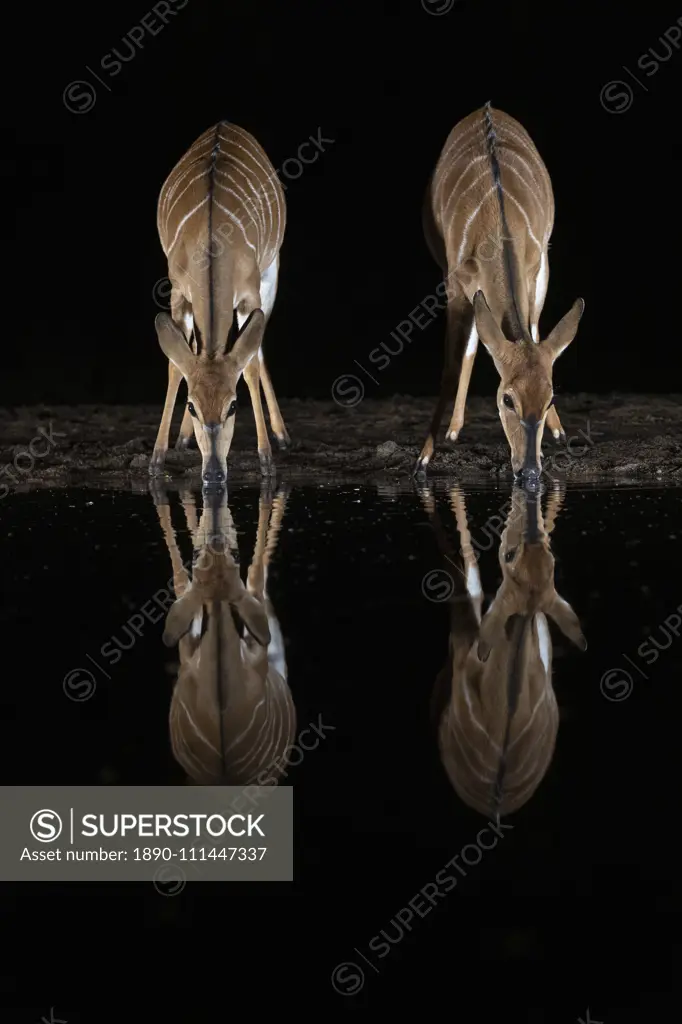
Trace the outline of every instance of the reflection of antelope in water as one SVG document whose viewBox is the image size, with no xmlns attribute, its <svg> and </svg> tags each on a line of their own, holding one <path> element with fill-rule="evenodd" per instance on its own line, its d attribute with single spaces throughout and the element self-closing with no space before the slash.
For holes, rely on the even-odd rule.
<svg viewBox="0 0 682 1024">
<path fill-rule="evenodd" d="M 296 731 L 296 714 L 288 682 L 282 635 L 267 592 L 268 566 L 275 549 L 286 501 L 283 490 L 272 500 L 266 486 L 261 492 L 255 549 L 244 586 L 232 551 L 238 552 L 237 539 L 225 492 L 208 497 L 198 524 L 192 496 L 182 500 L 195 551 L 192 579 L 184 568 L 172 524 L 169 505 L 157 503 L 157 510 L 172 561 L 176 599 L 167 616 L 163 642 L 170 646 L 178 643 L 180 670 L 172 697 L 169 720 L 173 754 L 194 781 L 200 784 L 274 784 L 285 769 Z"/>
<path fill-rule="evenodd" d="M 488 610 L 481 620 L 482 591 L 476 558 L 472 549 L 463 494 L 455 486 L 450 496 L 461 541 L 461 553 L 455 556 L 446 539 L 430 491 L 425 492 L 424 500 L 454 582 L 448 662 L 438 677 L 434 695 L 440 755 L 451 782 L 461 799 L 483 815 L 505 815 L 515 812 L 528 801 L 544 777 L 552 760 L 558 728 L 559 712 L 552 684 L 552 645 L 546 615 L 553 619 L 566 637 L 583 650 L 587 647 L 577 617 L 568 603 L 554 589 L 554 559 L 548 542 L 564 497 L 557 488 L 548 497 L 546 518 L 543 522 L 540 495 L 525 494 L 518 486 L 512 492 L 512 506 L 500 543 L 499 560 L 504 578 Z"/>
</svg>

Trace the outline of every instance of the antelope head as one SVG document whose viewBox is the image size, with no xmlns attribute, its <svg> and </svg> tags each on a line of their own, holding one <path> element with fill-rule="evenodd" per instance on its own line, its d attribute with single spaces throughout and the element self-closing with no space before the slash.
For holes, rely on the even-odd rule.
<svg viewBox="0 0 682 1024">
<path fill-rule="evenodd" d="M 256 355 L 261 344 L 266 319 L 261 309 L 255 309 L 243 326 L 230 350 L 224 349 L 210 351 L 200 345 L 197 355 L 190 347 L 181 328 L 165 313 L 158 314 L 155 323 L 160 346 L 166 356 L 180 372 L 187 383 L 188 395 L 187 407 L 193 418 L 195 435 L 202 457 L 202 477 L 205 488 L 225 486 L 227 476 L 227 458 L 233 437 L 237 404 L 236 393 L 238 382 L 248 364 Z"/>
<path fill-rule="evenodd" d="M 499 562 L 503 576 L 501 585 L 481 624 L 478 654 L 483 662 L 487 661 L 491 651 L 510 631 L 515 617 L 531 619 L 539 613 L 549 615 L 567 638 L 582 650 L 586 649 L 586 643 L 577 617 L 571 606 L 558 595 L 554 587 L 554 559 L 550 546 L 550 537 L 560 505 L 560 492 L 555 491 L 549 496 L 548 509 L 550 522 L 546 528 L 542 514 L 539 494 L 532 496 L 515 486 L 512 493 L 512 505 L 500 543 Z"/>
<path fill-rule="evenodd" d="M 482 291 L 475 294 L 473 303 L 476 327 L 479 337 L 491 356 L 500 377 L 497 399 L 500 418 L 510 446 L 513 473 L 529 488 L 537 486 L 542 470 L 542 458 L 541 445 L 547 413 L 554 400 L 552 377 L 554 362 L 574 339 L 584 308 L 584 301 L 579 298 L 546 339 L 535 343 L 529 337 L 514 341 L 507 339 L 490 310 Z"/>
</svg>

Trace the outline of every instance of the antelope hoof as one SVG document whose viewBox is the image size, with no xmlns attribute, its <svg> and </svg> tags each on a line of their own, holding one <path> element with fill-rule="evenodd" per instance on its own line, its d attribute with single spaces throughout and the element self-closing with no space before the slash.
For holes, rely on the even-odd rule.
<svg viewBox="0 0 682 1024">
<path fill-rule="evenodd" d="M 199 448 L 195 437 L 193 433 L 187 437 L 179 436 L 175 445 L 176 450 L 186 451 Z"/>
<path fill-rule="evenodd" d="M 461 427 L 453 429 L 449 429 L 446 435 L 446 442 L 454 443 L 458 440 L 459 434 L 461 430 Z"/>
<path fill-rule="evenodd" d="M 270 451 L 259 451 L 259 458 L 262 476 L 265 478 L 274 478 L 276 472 L 271 453 Z"/>
<path fill-rule="evenodd" d="M 412 474 L 414 478 L 420 481 L 426 480 L 426 468 L 430 457 L 427 456 L 423 458 L 420 456 L 417 461 Z"/>
<path fill-rule="evenodd" d="M 164 472 L 165 456 L 165 452 L 158 454 L 154 453 L 150 461 L 149 468 L 149 475 L 152 477 L 158 477 L 162 476 Z"/>
<path fill-rule="evenodd" d="M 286 431 L 281 437 L 277 435 L 277 440 L 279 449 L 283 451 L 288 449 L 291 445 L 290 437 Z"/>
<path fill-rule="evenodd" d="M 163 506 L 169 504 L 168 495 L 165 486 L 156 478 L 151 478 L 149 484 L 149 490 L 155 506 Z"/>
</svg>

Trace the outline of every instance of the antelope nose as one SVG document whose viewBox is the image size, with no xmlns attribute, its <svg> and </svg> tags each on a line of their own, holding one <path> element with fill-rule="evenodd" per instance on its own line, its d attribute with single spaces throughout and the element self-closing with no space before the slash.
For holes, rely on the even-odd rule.
<svg viewBox="0 0 682 1024">
<path fill-rule="evenodd" d="M 521 476 L 524 486 L 532 489 L 536 487 L 540 477 L 540 472 L 535 468 L 530 467 L 522 469 Z"/>
<path fill-rule="evenodd" d="M 203 473 L 203 482 L 208 485 L 221 485 L 225 483 L 226 475 L 217 460 L 211 459 L 207 465 Z"/>
</svg>

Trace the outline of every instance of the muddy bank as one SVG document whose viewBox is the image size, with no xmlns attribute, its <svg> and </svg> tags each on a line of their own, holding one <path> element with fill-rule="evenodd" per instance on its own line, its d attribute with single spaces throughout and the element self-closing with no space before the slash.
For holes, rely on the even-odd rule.
<svg viewBox="0 0 682 1024">
<path fill-rule="evenodd" d="M 87 484 L 126 486 L 148 480 L 148 465 L 159 423 L 160 406 L 48 406 L 0 410 L 0 496 L 25 485 L 60 486 Z M 293 443 L 284 453 L 272 446 L 279 479 L 354 482 L 379 479 L 408 481 L 432 414 L 433 400 L 397 396 L 383 400 L 366 399 L 351 409 L 327 401 L 291 400 L 280 403 Z M 682 484 L 682 396 L 650 396 L 615 394 L 605 397 L 582 394 L 557 396 L 557 406 L 568 440 L 562 445 L 545 434 L 545 468 L 550 476 L 575 482 L 626 480 Z M 442 444 L 430 468 L 431 477 L 455 477 L 464 482 L 511 481 L 509 454 L 493 399 L 471 397 L 460 441 L 453 445 Z M 240 405 L 229 463 L 230 480 L 241 483 L 260 481 L 253 416 L 248 405 Z M 166 480 L 191 484 L 200 483 L 200 457 L 197 450 L 182 452 L 168 450 Z M 170 438 L 174 444 L 183 409 L 178 408 Z"/>
</svg>

